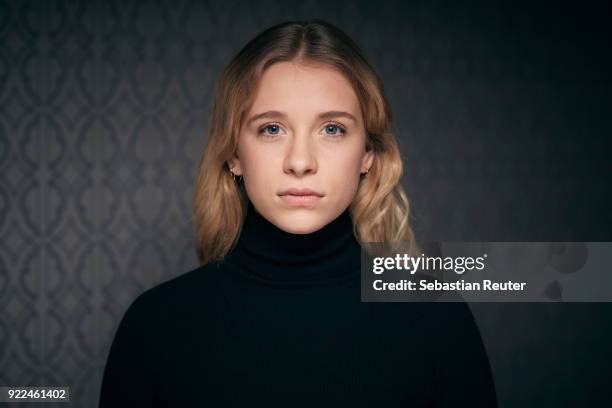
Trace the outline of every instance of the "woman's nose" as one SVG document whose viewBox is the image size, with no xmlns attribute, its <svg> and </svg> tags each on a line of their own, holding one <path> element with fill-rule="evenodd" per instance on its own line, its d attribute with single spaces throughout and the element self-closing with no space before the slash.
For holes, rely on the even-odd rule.
<svg viewBox="0 0 612 408">
<path fill-rule="evenodd" d="M 296 134 L 292 139 L 289 146 L 285 160 L 285 172 L 293 173 L 299 176 L 310 173 L 315 172 L 317 166 L 315 154 L 311 141 L 311 136 L 304 134 Z"/>
</svg>

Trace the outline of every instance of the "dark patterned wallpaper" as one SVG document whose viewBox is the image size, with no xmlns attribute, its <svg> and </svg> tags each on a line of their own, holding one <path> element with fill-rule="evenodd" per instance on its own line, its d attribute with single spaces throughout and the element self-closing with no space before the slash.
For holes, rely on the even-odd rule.
<svg viewBox="0 0 612 408">
<path fill-rule="evenodd" d="M 353 36 L 379 65 L 393 109 L 397 135 L 405 160 L 404 184 L 412 200 L 417 236 L 423 240 L 612 241 L 610 206 L 610 8 L 606 2 L 582 4 L 578 10 L 551 3 L 522 8 L 513 2 L 486 2 L 468 7 L 431 2 L 317 1 L 295 2 L 257 1 L 36 1 L 0 0 L 0 385 L 70 385 L 74 407 L 96 406 L 103 367 L 116 326 L 128 304 L 143 290 L 196 267 L 189 201 L 199 153 L 203 146 L 214 80 L 233 54 L 259 31 L 283 20 L 316 17 L 328 19 Z M 609 304 L 478 304 L 473 306 L 492 361 L 501 407 L 591 406 L 607 397 L 604 387 L 609 372 L 612 310 Z"/>
</svg>

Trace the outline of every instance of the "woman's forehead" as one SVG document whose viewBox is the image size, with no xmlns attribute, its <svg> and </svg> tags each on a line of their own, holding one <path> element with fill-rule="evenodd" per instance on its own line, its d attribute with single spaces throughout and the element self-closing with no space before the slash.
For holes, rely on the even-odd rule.
<svg viewBox="0 0 612 408">
<path fill-rule="evenodd" d="M 326 65 L 304 65 L 291 62 L 281 62 L 272 65 L 263 72 L 254 90 L 252 105 L 248 116 L 258 115 L 263 112 L 272 111 L 285 113 L 289 115 L 293 112 L 308 113 L 317 116 L 322 113 L 331 111 L 346 112 L 358 118 L 360 114 L 359 101 L 351 84 L 345 76 L 334 68 Z"/>
</svg>

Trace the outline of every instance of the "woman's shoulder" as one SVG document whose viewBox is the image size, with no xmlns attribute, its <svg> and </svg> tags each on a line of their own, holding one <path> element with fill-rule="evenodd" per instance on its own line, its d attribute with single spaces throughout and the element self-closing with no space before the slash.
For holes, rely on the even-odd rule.
<svg viewBox="0 0 612 408">
<path fill-rule="evenodd" d="M 180 312 L 184 309 L 212 298 L 210 295 L 219 289 L 219 270 L 215 264 L 206 264 L 171 278 L 155 285 L 141 292 L 132 302 L 129 306 L 126 312 L 133 314 L 152 316 L 157 316 L 166 315 L 171 312 Z"/>
</svg>

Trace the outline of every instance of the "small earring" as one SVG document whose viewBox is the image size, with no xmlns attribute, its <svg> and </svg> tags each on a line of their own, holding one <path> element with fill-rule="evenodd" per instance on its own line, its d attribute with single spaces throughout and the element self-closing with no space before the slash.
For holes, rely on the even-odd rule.
<svg viewBox="0 0 612 408">
<path fill-rule="evenodd" d="M 365 173 L 363 173 L 364 177 L 367 176 L 368 172 L 369 174 L 369 169 L 366 169 Z"/>
<path fill-rule="evenodd" d="M 242 175 L 237 175 L 233 172 L 233 168 L 230 168 L 229 170 L 232 175 L 234 181 L 240 182 L 242 179 Z M 238 180 L 237 178 L 238 176 Z"/>
</svg>

